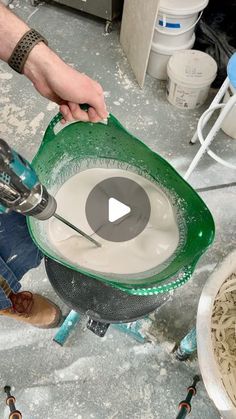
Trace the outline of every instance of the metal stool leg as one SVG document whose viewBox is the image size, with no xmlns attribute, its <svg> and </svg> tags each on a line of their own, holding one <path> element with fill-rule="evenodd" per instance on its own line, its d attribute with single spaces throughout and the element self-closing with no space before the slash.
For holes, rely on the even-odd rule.
<svg viewBox="0 0 236 419">
<path fill-rule="evenodd" d="M 183 361 L 189 358 L 191 354 L 193 354 L 197 349 L 196 329 L 196 327 L 194 327 L 181 341 L 179 346 L 176 352 L 176 358 L 181 361 Z"/>
<path fill-rule="evenodd" d="M 219 90 L 211 103 L 208 109 L 210 109 L 214 108 L 214 106 L 220 103 L 229 86 L 229 81 L 228 77 L 227 77 Z M 198 131 L 196 130 L 191 140 L 190 139 L 190 144 L 195 144 L 198 138 Z M 211 113 L 209 113 L 209 115 L 205 118 L 203 127 L 204 129 L 204 127 L 210 118 L 211 117 Z"/>
<path fill-rule="evenodd" d="M 185 181 L 189 178 L 199 162 L 201 158 L 207 150 L 213 140 L 218 132 L 225 117 L 231 109 L 232 109 L 236 102 L 236 95 L 233 95 L 225 105 L 215 105 L 214 109 L 212 108 L 207 110 L 201 117 L 198 123 L 198 135 L 202 137 L 201 131 L 204 120 L 207 114 L 211 114 L 214 110 L 223 106 L 223 109 L 210 131 L 207 136 L 205 140 L 203 140 L 202 145 L 195 156 L 190 165 L 184 177 Z M 227 167 L 236 168 L 235 166 L 225 162 L 217 156 L 213 157 L 213 153 L 209 151 L 210 155 L 214 158 L 218 161 L 227 166 Z"/>
</svg>

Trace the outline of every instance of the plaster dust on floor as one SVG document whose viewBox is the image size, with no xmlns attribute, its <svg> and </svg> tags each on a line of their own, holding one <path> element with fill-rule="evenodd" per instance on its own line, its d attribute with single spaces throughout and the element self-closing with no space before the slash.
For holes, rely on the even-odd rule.
<svg viewBox="0 0 236 419">
<path fill-rule="evenodd" d="M 154 315 L 152 331 L 156 338 L 156 344 L 141 344 L 110 326 L 103 340 L 86 330 L 86 319 L 82 320 L 64 347 L 57 346 L 52 340 L 56 330 L 38 330 L 18 322 L 2 317 L 0 332 L 0 388 L 7 384 L 12 385 L 17 408 L 22 411 L 23 419 L 64 419 L 68 417 L 79 419 L 170 419 L 177 415 L 179 402 L 186 396 L 186 387 L 192 383 L 192 378 L 198 371 L 197 358 L 181 364 L 167 348 L 180 339 L 195 323 L 198 300 L 204 284 L 216 263 L 236 247 L 236 193 L 234 188 L 201 194 L 212 213 L 216 224 L 216 238 L 214 244 L 201 259 L 191 280 L 184 286 L 174 291 Z M 204 108 L 192 111 L 184 111 L 173 108 L 166 100 L 165 84 L 147 76 L 144 88 L 140 90 L 120 46 L 118 27 L 114 26 L 113 32 L 104 38 L 104 22 L 53 3 L 43 3 L 36 13 L 29 0 L 13 0 L 14 12 L 26 20 L 30 16 L 30 26 L 35 28 L 47 38 L 50 46 L 75 68 L 99 81 L 105 90 L 108 109 L 119 119 L 124 127 L 175 166 L 180 173 L 184 174 L 199 145 L 190 146 L 189 142 Z M 12 74 L 0 78 L 0 135 L 30 161 L 37 151 L 48 123 L 55 115 L 58 109 L 46 99 L 41 97 L 26 78 L 13 72 L 6 63 L 0 63 L 0 74 Z M 194 188 L 235 181 L 235 173 L 212 160 L 209 156 L 205 155 L 190 180 Z M 65 315 L 69 310 L 55 293 L 48 280 L 42 263 L 40 267 L 27 273 L 22 280 L 23 289 L 43 294 L 57 303 Z M 219 419 L 219 415 L 205 391 L 203 383 L 199 383 L 197 395 L 192 401 L 191 419 Z M 220 133 L 212 145 L 212 149 L 226 159 L 234 159 L 236 154 L 236 143 Z M 0 419 L 8 419 L 9 411 L 5 404 L 4 394 L 0 392 Z M 42 112 L 44 116 L 33 130 L 28 125 Z M 166 369 L 166 375 L 160 375 L 161 368 Z M 113 102 L 121 102 L 117 107 Z M 8 103 L 11 107 L 5 108 Z"/>
<path fill-rule="evenodd" d="M 49 225 L 49 237 L 54 248 L 58 250 L 60 254 L 74 264 L 103 273 L 121 274 L 126 275 L 138 274 L 156 268 L 167 260 L 176 250 L 179 240 L 179 233 L 173 208 L 168 198 L 155 183 L 135 173 L 119 169 L 94 168 L 85 170 L 68 179 L 59 190 L 55 197 L 57 204 L 57 212 L 83 231 L 90 235 L 101 244 L 101 247 L 96 247 L 81 236 L 74 234 L 73 230 L 64 225 L 56 219 L 52 219 Z M 98 185 L 106 179 L 116 181 L 116 191 L 127 199 L 127 190 L 123 190 L 124 186 L 119 183 L 121 179 L 129 179 L 133 181 L 133 187 L 129 186 L 129 195 L 133 196 L 138 184 L 146 193 L 150 202 L 151 212 L 144 230 L 131 240 L 115 241 L 102 239 L 99 233 L 99 227 L 95 235 L 88 222 L 85 209 L 89 194 L 95 187 L 100 188 L 101 199 L 106 198 L 108 192 Z M 137 222 L 135 210 L 129 213 L 130 224 Z M 139 205 L 144 204 L 139 198 Z"/>
</svg>

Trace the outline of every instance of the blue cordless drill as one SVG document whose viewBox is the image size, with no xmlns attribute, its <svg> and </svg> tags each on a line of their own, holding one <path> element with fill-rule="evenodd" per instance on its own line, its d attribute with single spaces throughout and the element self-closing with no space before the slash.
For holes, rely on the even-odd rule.
<svg viewBox="0 0 236 419">
<path fill-rule="evenodd" d="M 97 246 L 100 247 L 100 244 L 95 240 L 84 232 L 56 213 L 57 205 L 55 198 L 49 194 L 45 187 L 40 182 L 37 175 L 32 167 L 24 158 L 11 148 L 4 140 L 0 139 L 0 214 L 9 213 L 7 212 L 15 211 L 26 216 L 32 216 L 40 220 L 47 220 L 53 216 L 71 228 Z"/>
<path fill-rule="evenodd" d="M 7 213 L 13 210 L 24 215 L 29 215 L 41 220 L 45 220 L 54 215 L 57 207 L 55 199 L 49 194 L 44 186 L 40 182 L 35 172 L 29 163 L 12 149 L 9 146 L 4 140 L 0 139 L 0 213 Z"/>
</svg>

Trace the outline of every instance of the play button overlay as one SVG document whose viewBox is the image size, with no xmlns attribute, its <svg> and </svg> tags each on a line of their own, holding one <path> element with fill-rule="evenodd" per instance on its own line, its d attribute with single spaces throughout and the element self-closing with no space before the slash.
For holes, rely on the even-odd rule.
<svg viewBox="0 0 236 419">
<path fill-rule="evenodd" d="M 121 202 L 114 198 L 110 198 L 108 202 L 109 202 L 109 207 L 108 214 L 109 214 L 108 218 L 110 222 L 114 222 L 118 220 L 124 216 L 130 213 L 131 211 L 130 207 L 129 207 Z"/>
<path fill-rule="evenodd" d="M 87 221 L 94 232 L 103 239 L 114 242 L 122 242 L 130 240 L 139 235 L 146 227 L 150 217 L 151 209 L 150 202 L 147 194 L 143 188 L 136 182 L 128 178 L 120 177 L 111 177 L 100 182 L 92 189 L 87 199 L 85 208 Z"/>
</svg>

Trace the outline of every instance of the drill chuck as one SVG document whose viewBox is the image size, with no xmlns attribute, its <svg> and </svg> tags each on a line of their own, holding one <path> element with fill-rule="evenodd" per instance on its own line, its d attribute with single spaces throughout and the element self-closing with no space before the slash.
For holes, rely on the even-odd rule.
<svg viewBox="0 0 236 419">
<path fill-rule="evenodd" d="M 46 220 L 53 216 L 56 211 L 57 205 L 56 200 L 48 193 L 46 189 L 42 184 L 38 184 L 31 192 L 30 196 L 17 208 L 15 210 L 22 213 L 27 216 L 32 216 L 40 220 Z"/>
<path fill-rule="evenodd" d="M 45 220 L 54 215 L 57 206 L 54 198 L 49 194 L 44 186 L 40 183 L 37 175 L 31 165 L 20 155 L 13 150 L 4 140 L 0 139 L 0 213 L 6 213 L 13 210 L 27 216 L 32 216 L 41 220 Z"/>
<path fill-rule="evenodd" d="M 44 186 L 43 188 L 45 193 L 46 192 L 47 197 L 46 198 L 44 193 L 44 196 L 45 202 L 43 202 L 41 201 L 35 209 L 37 212 L 38 213 L 34 215 L 34 217 L 40 220 L 46 220 L 52 217 L 55 213 L 57 208 L 57 204 L 55 198 L 49 194 L 48 193 L 45 188 Z"/>
</svg>

